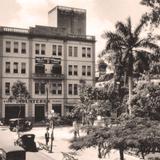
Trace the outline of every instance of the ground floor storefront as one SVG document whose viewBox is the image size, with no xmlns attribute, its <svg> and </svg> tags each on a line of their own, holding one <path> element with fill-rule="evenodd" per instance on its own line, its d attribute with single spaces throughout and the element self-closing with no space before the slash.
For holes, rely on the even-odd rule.
<svg viewBox="0 0 160 160">
<path fill-rule="evenodd" d="M 38 100 L 22 102 L 21 104 L 12 102 L 4 101 L 3 100 L 1 111 L 0 119 L 5 120 L 3 121 L 7 122 L 10 120 L 8 119 L 17 118 L 25 118 L 33 121 L 34 122 L 40 122 L 45 120 L 52 110 L 54 110 L 54 112 L 60 116 L 64 116 L 66 113 L 71 111 L 75 104 L 75 102 L 69 103 L 65 103 L 63 99 L 56 100 L 56 101 L 52 99 L 48 100 L 48 104 L 46 100 L 47 99 L 38 99 Z"/>
</svg>

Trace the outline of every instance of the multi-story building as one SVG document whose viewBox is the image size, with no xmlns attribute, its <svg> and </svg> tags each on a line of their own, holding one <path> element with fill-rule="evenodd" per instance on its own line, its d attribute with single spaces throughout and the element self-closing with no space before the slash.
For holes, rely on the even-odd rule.
<svg viewBox="0 0 160 160">
<path fill-rule="evenodd" d="M 81 80 L 85 80 L 87 84 L 94 85 L 95 75 L 95 37 L 86 35 L 86 10 L 66 7 L 58 6 L 51 10 L 48 14 L 50 26 L 37 26 L 26 29 L 6 27 L 0 27 L 0 101 L 0 118 L 7 120 L 18 116 L 19 109 L 21 106 L 21 117 L 25 117 L 34 121 L 40 121 L 45 119 L 46 113 L 53 109 L 62 116 L 79 101 L 79 88 Z M 12 86 L 17 80 L 24 82 L 32 98 L 20 104 L 14 101 L 9 101 L 8 99 L 12 94 L 11 90 Z"/>
</svg>

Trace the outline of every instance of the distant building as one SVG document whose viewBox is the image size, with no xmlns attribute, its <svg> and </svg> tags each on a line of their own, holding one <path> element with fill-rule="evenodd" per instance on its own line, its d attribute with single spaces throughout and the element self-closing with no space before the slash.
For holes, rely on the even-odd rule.
<svg viewBox="0 0 160 160">
<path fill-rule="evenodd" d="M 11 94 L 11 88 L 14 83 L 19 80 L 25 83 L 28 90 L 31 95 L 31 99 L 22 103 L 21 109 L 22 107 L 21 117 L 25 117 L 34 121 L 40 121 L 44 120 L 47 113 L 52 109 L 61 115 L 63 115 L 72 108 L 79 99 L 79 88 L 81 80 L 85 80 L 86 84 L 95 85 L 95 37 L 86 35 L 86 10 L 66 7 L 58 6 L 48 12 L 49 22 L 49 26 L 37 26 L 26 29 L 6 27 L 0 27 L 0 101 L 0 118 L 8 120 L 8 119 L 17 117 L 20 105 L 14 101 L 7 101 Z"/>
</svg>

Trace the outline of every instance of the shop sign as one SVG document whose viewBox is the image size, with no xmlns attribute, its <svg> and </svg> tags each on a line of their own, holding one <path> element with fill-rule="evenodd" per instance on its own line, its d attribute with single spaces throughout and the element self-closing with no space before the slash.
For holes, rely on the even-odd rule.
<svg viewBox="0 0 160 160">
<path fill-rule="evenodd" d="M 5 100 L 2 102 L 7 103 L 12 103 L 10 104 L 15 103 L 13 104 L 18 103 L 16 104 L 23 103 L 30 103 L 39 104 L 43 103 L 41 104 L 47 103 L 47 99 L 30 99 L 26 100 L 23 100 L 19 101 L 13 100 Z M 48 104 L 50 102 L 48 99 Z"/>
<path fill-rule="evenodd" d="M 61 58 L 45 57 L 35 57 L 35 63 L 44 64 L 60 64 L 61 60 Z"/>
</svg>

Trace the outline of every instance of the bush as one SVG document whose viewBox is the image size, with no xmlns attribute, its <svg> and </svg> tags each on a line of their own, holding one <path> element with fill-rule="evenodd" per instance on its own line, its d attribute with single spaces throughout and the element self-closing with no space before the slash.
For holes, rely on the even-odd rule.
<svg viewBox="0 0 160 160">
<path fill-rule="evenodd" d="M 151 153 L 153 154 L 149 154 L 146 156 L 146 160 L 160 160 L 160 153 Z"/>
</svg>

